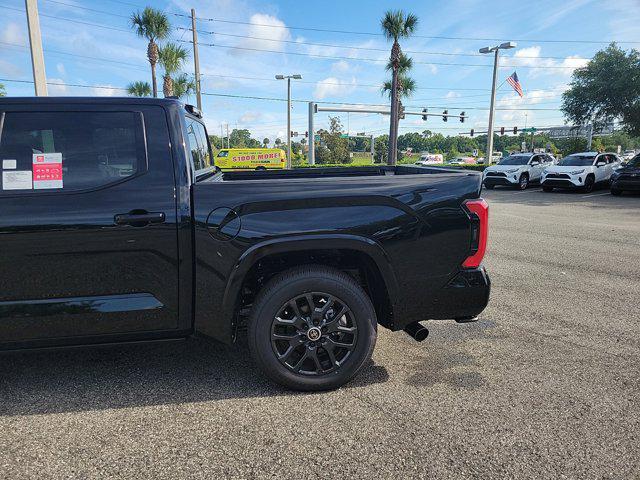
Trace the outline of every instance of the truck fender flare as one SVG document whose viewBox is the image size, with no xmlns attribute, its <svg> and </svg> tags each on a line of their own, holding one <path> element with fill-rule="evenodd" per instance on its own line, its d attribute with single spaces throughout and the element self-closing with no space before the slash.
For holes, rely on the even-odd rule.
<svg viewBox="0 0 640 480">
<path fill-rule="evenodd" d="M 228 279 L 224 294 L 222 307 L 224 318 L 233 319 L 236 307 L 237 295 L 246 275 L 254 264 L 260 259 L 270 255 L 294 251 L 335 249 L 360 251 L 365 254 L 374 262 L 382 276 L 386 286 L 389 298 L 392 302 L 397 296 L 398 286 L 394 271 L 391 266 L 391 262 L 381 245 L 373 240 L 362 236 L 343 234 L 325 234 L 321 235 L 306 235 L 292 236 L 264 241 L 252 246 L 242 254 L 236 263 Z"/>
</svg>

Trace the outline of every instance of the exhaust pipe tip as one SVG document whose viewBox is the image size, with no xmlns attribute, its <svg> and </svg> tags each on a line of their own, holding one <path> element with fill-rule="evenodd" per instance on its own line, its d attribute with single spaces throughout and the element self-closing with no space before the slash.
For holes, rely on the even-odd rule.
<svg viewBox="0 0 640 480">
<path fill-rule="evenodd" d="M 410 324 L 405 327 L 404 331 L 415 340 L 419 342 L 424 341 L 428 337 L 429 333 L 428 329 L 420 324 L 419 322 L 415 322 Z"/>
</svg>

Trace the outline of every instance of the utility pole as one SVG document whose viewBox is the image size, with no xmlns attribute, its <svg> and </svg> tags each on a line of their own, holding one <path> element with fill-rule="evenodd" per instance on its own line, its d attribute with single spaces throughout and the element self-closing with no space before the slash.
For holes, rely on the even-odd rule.
<svg viewBox="0 0 640 480">
<path fill-rule="evenodd" d="M 587 126 L 587 151 L 590 151 L 592 147 L 593 131 L 593 123 L 589 123 Z"/>
<path fill-rule="evenodd" d="M 194 57 L 195 77 L 195 86 L 197 102 L 197 106 L 198 110 L 202 111 L 201 88 L 200 75 L 197 34 L 195 9 L 192 8 L 191 11 L 192 27 L 193 41 Z"/>
<path fill-rule="evenodd" d="M 37 0 L 25 0 L 29 35 L 32 64 L 35 93 L 36 96 L 47 96 L 46 74 L 43 54 L 41 33 L 39 20 Z"/>
<path fill-rule="evenodd" d="M 230 140 L 229 129 L 229 125 L 227 122 L 226 126 L 227 142 L 227 148 L 230 148 Z"/>
</svg>

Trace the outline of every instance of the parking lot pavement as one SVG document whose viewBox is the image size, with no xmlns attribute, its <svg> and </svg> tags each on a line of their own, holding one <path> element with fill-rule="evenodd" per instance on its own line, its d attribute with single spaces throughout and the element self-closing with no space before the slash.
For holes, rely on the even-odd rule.
<svg viewBox="0 0 640 480">
<path fill-rule="evenodd" d="M 536 478 L 638 478 L 640 466 L 640 197 L 560 193 L 495 189 L 483 193 L 490 205 L 490 245 L 486 261 L 493 283 L 491 303 L 476 324 L 459 325 L 448 321 L 427 323 L 432 335 L 420 345 L 402 333 L 380 332 L 373 361 L 356 381 L 338 391 L 315 394 L 290 393 L 270 384 L 257 373 L 243 346 L 227 347 L 197 339 L 177 343 L 20 354 L 0 357 L 0 478 L 263 478 L 461 478 L 465 477 Z"/>
</svg>

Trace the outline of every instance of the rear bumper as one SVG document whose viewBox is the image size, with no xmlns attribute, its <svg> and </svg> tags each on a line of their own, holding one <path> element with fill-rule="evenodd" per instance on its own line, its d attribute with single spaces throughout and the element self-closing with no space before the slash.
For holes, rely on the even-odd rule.
<svg viewBox="0 0 640 480">
<path fill-rule="evenodd" d="M 442 288 L 430 294 L 427 302 L 421 302 L 424 310 L 407 312 L 394 322 L 392 330 L 401 330 L 407 325 L 416 321 L 455 319 L 466 321 L 479 315 L 486 307 L 489 300 L 491 285 L 489 277 L 485 268 L 481 266 L 477 268 L 462 269 Z"/>
</svg>

